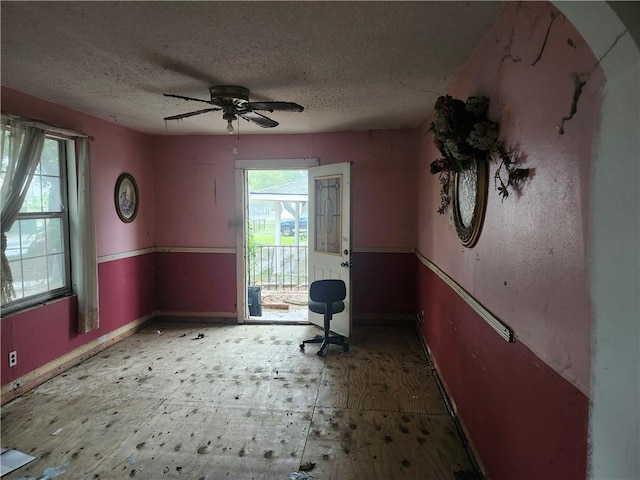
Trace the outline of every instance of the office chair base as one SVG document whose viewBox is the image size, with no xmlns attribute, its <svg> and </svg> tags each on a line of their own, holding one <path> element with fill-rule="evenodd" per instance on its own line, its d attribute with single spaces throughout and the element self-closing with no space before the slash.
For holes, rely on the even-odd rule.
<svg viewBox="0 0 640 480">
<path fill-rule="evenodd" d="M 305 344 L 310 343 L 321 343 L 322 345 L 317 353 L 320 357 L 325 355 L 324 350 L 331 344 L 335 345 L 342 346 L 344 352 L 349 352 L 349 346 L 346 341 L 345 337 L 338 335 L 333 336 L 327 335 L 316 335 L 313 339 L 305 340 L 300 344 L 300 348 L 303 352 L 305 349 Z"/>
</svg>

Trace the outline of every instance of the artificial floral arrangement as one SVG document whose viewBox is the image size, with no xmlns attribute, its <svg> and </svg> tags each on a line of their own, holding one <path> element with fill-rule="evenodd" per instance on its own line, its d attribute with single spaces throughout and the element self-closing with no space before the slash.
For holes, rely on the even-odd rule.
<svg viewBox="0 0 640 480">
<path fill-rule="evenodd" d="M 440 174 L 441 192 L 441 205 L 437 213 L 444 214 L 450 202 L 449 184 L 451 172 L 460 172 L 470 167 L 474 161 L 485 161 L 499 159 L 500 163 L 494 177 L 496 189 L 503 200 L 509 196 L 509 187 L 518 188 L 529 175 L 529 168 L 516 168 L 517 158 L 512 152 L 507 151 L 502 142 L 498 138 L 498 125 L 486 118 L 489 102 L 489 98 L 482 96 L 471 96 L 465 102 L 447 95 L 438 98 L 435 104 L 435 119 L 428 130 L 434 133 L 436 146 L 443 156 L 433 161 L 429 167 L 432 174 Z M 508 176 L 505 184 L 501 176 L 503 166 L 507 172 Z"/>
</svg>

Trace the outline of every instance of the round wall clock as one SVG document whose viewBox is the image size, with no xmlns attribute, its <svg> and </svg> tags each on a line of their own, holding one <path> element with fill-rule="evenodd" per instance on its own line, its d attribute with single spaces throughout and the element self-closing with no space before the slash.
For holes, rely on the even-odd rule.
<svg viewBox="0 0 640 480">
<path fill-rule="evenodd" d="M 457 234 L 464 246 L 470 248 L 474 246 L 478 239 L 483 224 L 487 198 L 488 178 L 488 166 L 486 160 L 474 161 L 469 168 L 453 175 L 453 191 L 452 198 L 454 222 Z"/>
<path fill-rule="evenodd" d="M 114 194 L 115 205 L 116 211 L 119 217 L 123 222 L 128 223 L 133 221 L 137 215 L 139 199 L 138 196 L 138 188 L 135 180 L 132 175 L 123 172 L 118 178 L 116 182 Z"/>
</svg>

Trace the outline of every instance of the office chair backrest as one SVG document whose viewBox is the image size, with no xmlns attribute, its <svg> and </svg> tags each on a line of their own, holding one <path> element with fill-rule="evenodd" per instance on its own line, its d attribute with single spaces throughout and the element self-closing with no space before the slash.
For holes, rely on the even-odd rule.
<svg viewBox="0 0 640 480">
<path fill-rule="evenodd" d="M 313 282 L 310 287 L 310 297 L 312 301 L 326 303 L 336 302 L 344 300 L 346 297 L 346 286 L 343 280 L 335 279 L 326 279 L 324 280 L 317 280 Z"/>
</svg>

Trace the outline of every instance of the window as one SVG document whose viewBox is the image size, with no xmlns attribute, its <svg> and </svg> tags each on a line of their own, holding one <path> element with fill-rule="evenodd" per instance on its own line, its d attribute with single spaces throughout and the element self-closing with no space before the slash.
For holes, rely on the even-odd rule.
<svg viewBox="0 0 640 480">
<path fill-rule="evenodd" d="M 10 230 L 6 233 L 7 245 L 5 253 L 12 273 L 15 296 L 9 302 L 2 304 L 3 313 L 14 311 L 70 292 L 69 225 L 67 203 L 67 140 L 47 135 L 40 160 L 17 218 Z M 8 163 L 7 152 L 3 150 L 0 171 L 0 182 L 4 181 Z"/>
</svg>

